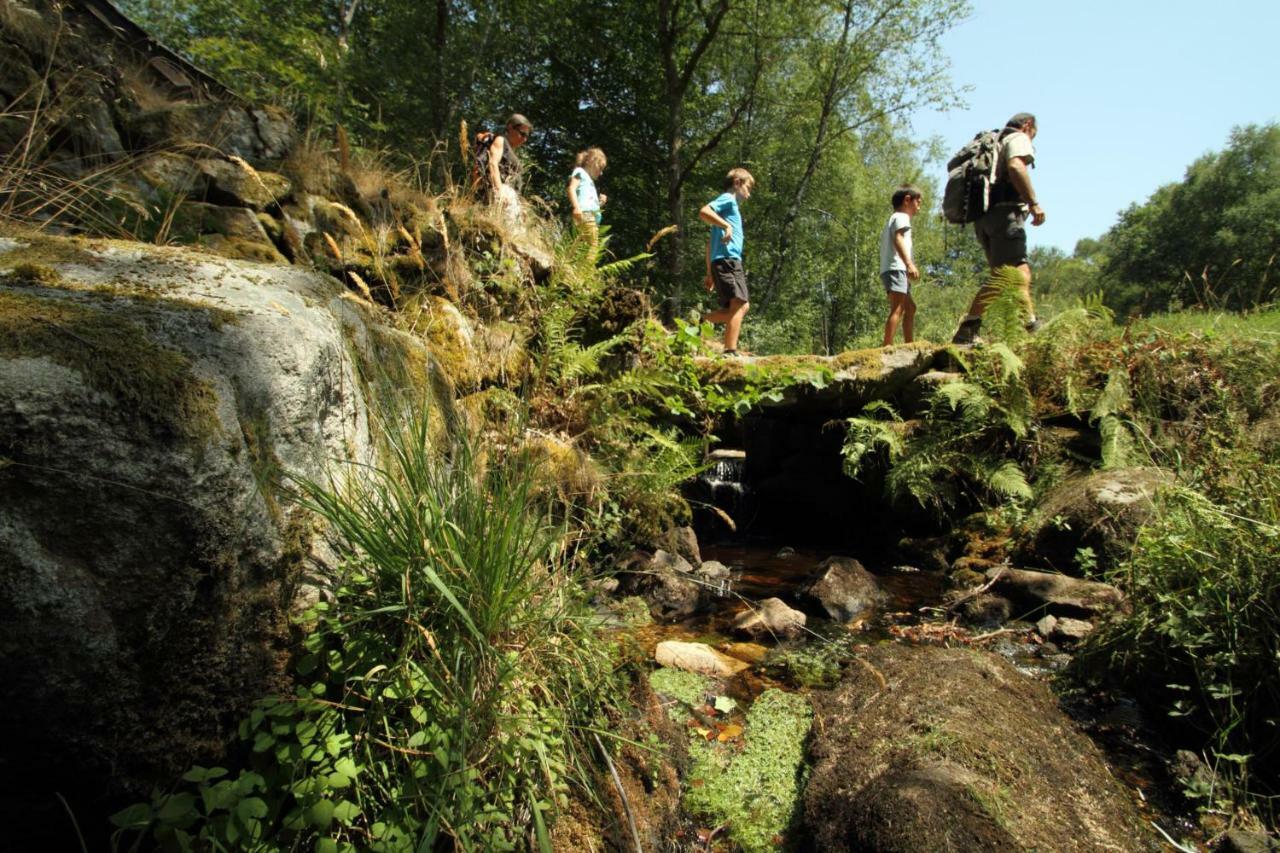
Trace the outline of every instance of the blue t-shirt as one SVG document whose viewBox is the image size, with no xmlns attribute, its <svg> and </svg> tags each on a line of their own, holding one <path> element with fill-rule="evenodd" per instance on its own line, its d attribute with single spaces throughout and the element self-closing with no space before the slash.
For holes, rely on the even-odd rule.
<svg viewBox="0 0 1280 853">
<path fill-rule="evenodd" d="M 733 192 L 725 192 L 710 203 L 710 207 L 732 226 L 732 237 L 728 244 L 724 242 L 724 229 L 713 224 L 711 234 L 711 260 L 734 258 L 740 260 L 743 256 L 743 231 L 742 218 L 736 196 Z"/>
<path fill-rule="evenodd" d="M 599 197 L 593 180 L 588 172 L 580 167 L 575 167 L 570 178 L 575 177 L 579 180 L 575 192 L 579 210 L 585 213 L 593 213 L 598 224 L 602 217 L 600 209 Z"/>
</svg>

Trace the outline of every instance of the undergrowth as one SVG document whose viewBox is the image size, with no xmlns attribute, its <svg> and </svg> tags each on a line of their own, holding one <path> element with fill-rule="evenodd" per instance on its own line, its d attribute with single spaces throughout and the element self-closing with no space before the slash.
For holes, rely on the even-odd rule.
<svg viewBox="0 0 1280 853">
<path fill-rule="evenodd" d="M 517 464 L 482 463 L 465 440 L 433 448 L 426 414 L 410 414 L 387 432 L 390 448 L 384 467 L 347 471 L 329 483 L 298 482 L 301 501 L 332 526 L 345 569 L 332 601 L 315 604 L 293 695 L 266 698 L 239 727 L 244 762 L 238 769 L 193 767 L 177 790 L 161 791 L 116 815 L 118 848 L 141 849 L 151 842 L 174 850 L 432 850 L 444 845 L 464 850 L 550 849 L 548 825 L 574 785 L 589 792 L 582 731 L 596 723 L 613 690 L 612 665 L 580 596 L 580 586 L 562 557 L 563 532 L 530 500 L 531 474 Z"/>
</svg>

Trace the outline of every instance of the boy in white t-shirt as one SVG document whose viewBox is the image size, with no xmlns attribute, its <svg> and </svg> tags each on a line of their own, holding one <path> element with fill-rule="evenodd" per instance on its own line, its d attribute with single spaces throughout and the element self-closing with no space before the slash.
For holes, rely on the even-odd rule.
<svg viewBox="0 0 1280 853">
<path fill-rule="evenodd" d="M 889 298 L 890 310 L 886 321 L 882 346 L 891 347 L 899 322 L 902 326 L 904 343 L 913 342 L 914 320 L 916 306 L 910 292 L 910 282 L 919 279 L 920 274 L 913 261 L 911 218 L 921 209 L 922 193 L 911 185 L 902 185 L 892 196 L 893 213 L 889 218 L 882 232 L 880 242 L 880 272 L 882 283 Z"/>
</svg>

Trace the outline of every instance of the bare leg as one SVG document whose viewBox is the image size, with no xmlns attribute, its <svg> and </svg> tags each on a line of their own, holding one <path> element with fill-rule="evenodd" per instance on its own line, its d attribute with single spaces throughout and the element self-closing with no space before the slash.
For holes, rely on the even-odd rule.
<svg viewBox="0 0 1280 853">
<path fill-rule="evenodd" d="M 904 310 L 902 322 L 903 334 L 904 343 L 912 343 L 914 339 L 914 318 L 916 311 L 916 305 L 911 295 L 906 293 L 904 303 Z"/>
<path fill-rule="evenodd" d="M 987 306 L 998 294 L 998 289 L 990 282 L 983 285 L 975 296 L 969 308 L 968 316 L 982 316 Z M 1031 296 L 1031 270 L 1028 264 L 1021 264 L 1016 267 L 1022 275 L 1024 283 L 1021 288 L 1023 300 L 1030 315 L 1034 317 L 1034 309 Z"/>
<path fill-rule="evenodd" d="M 892 345 L 898 324 L 903 319 L 905 312 L 905 301 L 909 298 L 907 294 L 889 291 L 890 310 L 885 325 L 882 346 L 887 347 Z M 904 324 L 904 336 L 907 331 Z"/>
<path fill-rule="evenodd" d="M 730 314 L 725 321 L 726 325 L 724 335 L 724 346 L 726 350 L 736 350 L 742 322 L 749 307 L 749 303 L 737 298 L 731 298 L 729 307 L 722 309 Z"/>
</svg>

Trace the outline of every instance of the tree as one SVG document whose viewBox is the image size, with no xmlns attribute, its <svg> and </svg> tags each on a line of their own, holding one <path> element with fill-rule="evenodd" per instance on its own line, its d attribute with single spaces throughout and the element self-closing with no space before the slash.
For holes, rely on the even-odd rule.
<svg viewBox="0 0 1280 853">
<path fill-rule="evenodd" d="M 1161 187 L 1144 204 L 1131 206 L 1103 239 L 1106 256 L 1103 269 L 1108 281 L 1108 298 L 1119 311 L 1163 310 L 1180 303 L 1241 309 L 1275 299 L 1277 279 L 1276 261 L 1280 248 L 1280 125 L 1235 128 L 1224 151 L 1203 156 L 1189 167 L 1182 182 Z"/>
</svg>

